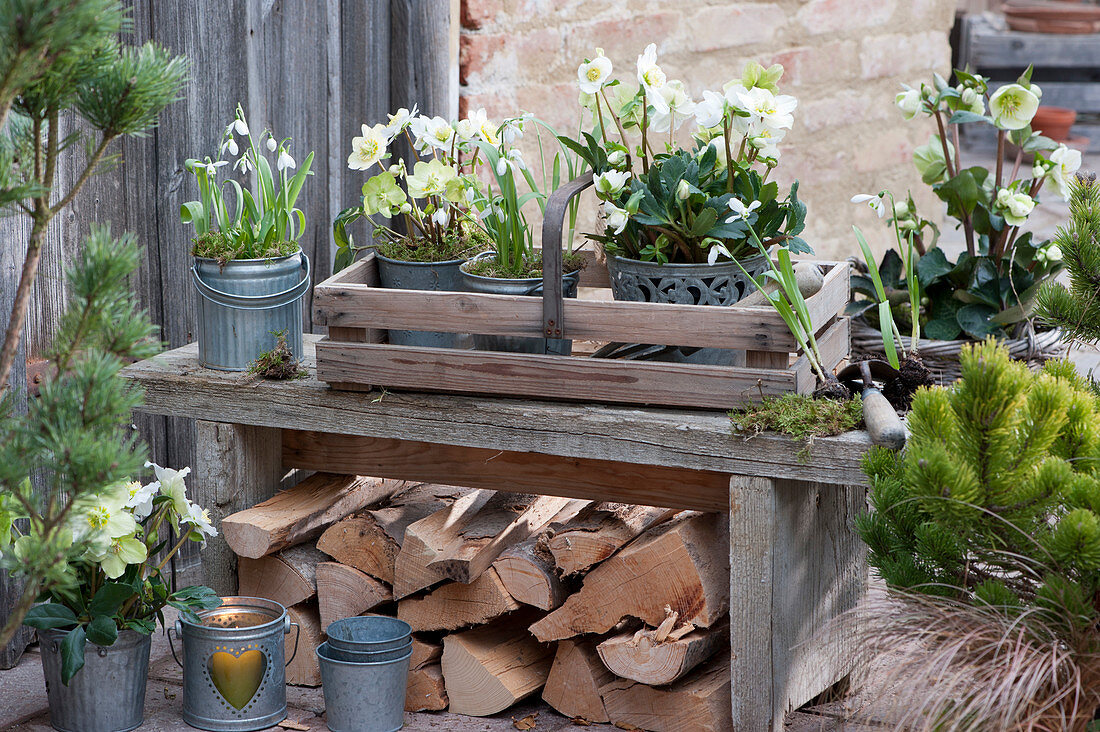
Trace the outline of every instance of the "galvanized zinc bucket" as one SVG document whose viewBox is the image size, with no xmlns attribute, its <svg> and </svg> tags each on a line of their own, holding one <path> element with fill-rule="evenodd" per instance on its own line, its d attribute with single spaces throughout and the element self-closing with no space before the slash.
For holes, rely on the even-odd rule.
<svg viewBox="0 0 1100 732">
<path fill-rule="evenodd" d="M 407 262 L 386 257 L 376 252 L 379 278 L 383 288 L 425 291 L 461 291 L 463 283 L 459 268 L 467 260 L 459 259 L 441 262 Z M 469 336 L 449 332 L 397 330 L 391 329 L 387 331 L 389 344 L 398 345 L 451 348 L 468 348 Z"/>
<path fill-rule="evenodd" d="M 125 732 L 142 725 L 151 637 L 128 629 L 120 632 L 115 643 L 106 647 L 87 642 L 85 649 L 85 665 L 70 681 L 68 686 L 63 685 L 61 678 L 60 644 L 69 631 L 44 628 L 38 631 L 41 648 L 42 663 L 48 697 L 51 727 L 64 732 Z"/>
<path fill-rule="evenodd" d="M 288 256 L 269 259 L 234 260 L 221 264 L 213 259 L 194 257 L 192 269 L 193 282 L 199 294 L 196 302 L 198 326 L 197 335 L 200 364 L 207 368 L 229 371 L 242 371 L 263 352 L 271 350 L 276 344 L 276 334 L 285 331 L 288 346 L 297 359 L 301 359 L 303 320 L 300 300 L 310 287 L 310 263 L 306 254 L 300 251 Z"/>
<path fill-rule="evenodd" d="M 195 624 L 182 617 L 176 621 L 175 632 L 182 640 L 183 666 L 183 718 L 192 727 L 220 732 L 242 732 L 270 727 L 286 717 L 286 694 L 284 637 L 293 625 L 282 604 L 266 599 L 249 597 L 225 597 L 220 607 L 198 613 L 203 624 Z M 297 638 L 290 661 L 297 652 Z"/>
<path fill-rule="evenodd" d="M 404 724 L 404 706 L 411 653 L 411 648 L 402 656 L 378 662 L 358 663 L 334 659 L 327 642 L 319 645 L 316 651 L 321 673 L 327 725 L 332 732 L 397 732 Z"/>
<path fill-rule="evenodd" d="M 331 622 L 325 630 L 330 647 L 357 653 L 377 652 L 402 648 L 411 642 L 411 627 L 407 622 L 391 616 L 369 615 L 344 618 Z"/>
</svg>

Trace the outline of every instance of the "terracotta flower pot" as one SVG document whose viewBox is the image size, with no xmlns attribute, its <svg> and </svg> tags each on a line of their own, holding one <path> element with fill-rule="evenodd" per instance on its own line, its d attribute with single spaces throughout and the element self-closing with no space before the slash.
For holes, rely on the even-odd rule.
<svg viewBox="0 0 1100 732">
<path fill-rule="evenodd" d="M 1030 0 L 1023 2 L 1006 4 L 1002 9 L 1009 29 L 1014 31 L 1062 34 L 1084 34 L 1100 32 L 1100 7 L 1080 2 Z"/>
<path fill-rule="evenodd" d="M 1076 120 L 1077 114 L 1075 110 L 1066 108 L 1040 105 L 1031 123 L 1033 129 L 1057 142 L 1065 142 L 1069 137 L 1070 129 Z"/>
</svg>

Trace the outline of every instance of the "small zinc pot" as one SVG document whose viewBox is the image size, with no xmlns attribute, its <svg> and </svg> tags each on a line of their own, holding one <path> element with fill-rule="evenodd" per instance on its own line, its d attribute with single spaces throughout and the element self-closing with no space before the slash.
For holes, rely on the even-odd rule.
<svg viewBox="0 0 1100 732">
<path fill-rule="evenodd" d="M 69 631 L 47 629 L 38 631 L 41 647 L 42 662 L 49 703 L 50 725 L 61 732 L 125 732 L 136 728 L 142 724 L 151 640 L 150 636 L 127 630 L 121 631 L 115 643 L 106 647 L 87 642 L 85 648 L 85 665 L 65 686 L 61 679 L 60 644 Z"/>
<path fill-rule="evenodd" d="M 297 637 L 291 659 L 285 661 L 284 637 L 293 625 L 282 604 L 266 599 L 240 596 L 223 598 L 221 607 L 197 613 L 202 623 L 196 624 L 182 617 L 176 621 L 175 631 L 182 641 L 182 663 L 176 658 L 183 668 L 183 719 L 192 727 L 219 732 L 242 732 L 270 727 L 286 717 L 286 695 L 285 666 L 297 653 Z"/>
<path fill-rule="evenodd" d="M 731 306 L 754 291 L 755 287 L 733 260 L 712 264 L 663 264 L 626 258 L 607 253 L 606 262 L 614 300 L 628 301 L 717 306 Z M 702 348 L 682 348 L 670 350 L 655 359 L 690 363 L 744 366 L 744 351 L 732 349 Z M 740 260 L 741 267 L 754 277 L 758 277 L 769 265 L 763 254 Z"/>
<path fill-rule="evenodd" d="M 300 249 L 296 254 L 268 259 L 233 260 L 222 264 L 213 259 L 193 257 L 192 279 L 199 296 L 196 300 L 199 363 L 206 368 L 228 371 L 242 371 L 262 353 L 275 347 L 278 333 L 285 331 L 288 347 L 297 359 L 301 359 L 303 322 L 301 300 L 310 287 L 310 261 Z"/>
<path fill-rule="evenodd" d="M 404 709 L 411 648 L 399 657 L 364 663 L 350 662 L 334 658 L 327 642 L 319 645 L 316 651 L 321 674 L 327 725 L 332 732 L 395 732 L 403 727 Z"/>
<path fill-rule="evenodd" d="M 330 648 L 359 653 L 378 652 L 402 648 L 411 642 L 411 626 L 406 622 L 395 617 L 376 615 L 350 617 L 337 620 L 329 624 L 325 631 Z"/>
<path fill-rule="evenodd" d="M 474 334 L 473 341 L 475 350 L 486 350 L 525 353 L 571 355 L 572 339 L 551 339 L 485 335 Z M 466 270 L 467 264 L 460 268 L 466 291 L 479 293 L 530 296 L 542 296 L 543 281 L 541 277 L 505 279 L 472 274 Z M 576 298 L 580 272 L 575 271 L 562 275 L 562 289 L 563 297 Z M 470 262 L 495 257 L 491 252 L 474 258 Z"/>
<path fill-rule="evenodd" d="M 439 262 L 409 262 L 386 257 L 375 251 L 381 285 L 385 288 L 427 291 L 461 291 L 463 283 L 460 268 L 466 259 L 458 259 Z M 388 330 L 389 344 L 398 345 L 453 348 L 464 347 L 469 338 L 460 334 L 430 331 Z"/>
</svg>

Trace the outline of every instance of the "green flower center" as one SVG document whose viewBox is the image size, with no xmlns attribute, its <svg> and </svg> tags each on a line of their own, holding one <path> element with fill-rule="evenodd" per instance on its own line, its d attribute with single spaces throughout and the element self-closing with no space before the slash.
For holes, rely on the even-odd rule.
<svg viewBox="0 0 1100 732">
<path fill-rule="evenodd" d="M 111 517 L 110 511 L 105 506 L 97 506 L 88 512 L 88 520 L 90 525 L 95 529 L 99 529 L 108 523 Z"/>
</svg>

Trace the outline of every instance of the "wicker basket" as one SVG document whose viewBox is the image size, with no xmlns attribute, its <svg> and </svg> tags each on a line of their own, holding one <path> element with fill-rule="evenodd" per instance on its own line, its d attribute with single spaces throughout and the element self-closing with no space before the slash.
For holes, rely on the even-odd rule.
<svg viewBox="0 0 1100 732">
<path fill-rule="evenodd" d="M 1002 340 L 1013 359 L 1024 361 L 1032 368 L 1037 368 L 1046 361 L 1063 355 L 1065 348 L 1059 329 L 1038 331 L 1028 326 L 1025 337 Z M 961 376 L 959 357 L 962 346 L 975 342 L 971 340 L 935 340 L 922 338 L 918 340 L 920 357 L 931 372 L 936 384 L 949 385 Z M 853 360 L 863 357 L 886 358 L 880 331 L 871 327 L 860 318 L 854 318 L 851 323 L 851 353 Z M 901 340 L 904 348 L 908 351 L 910 338 L 902 336 Z"/>
</svg>

